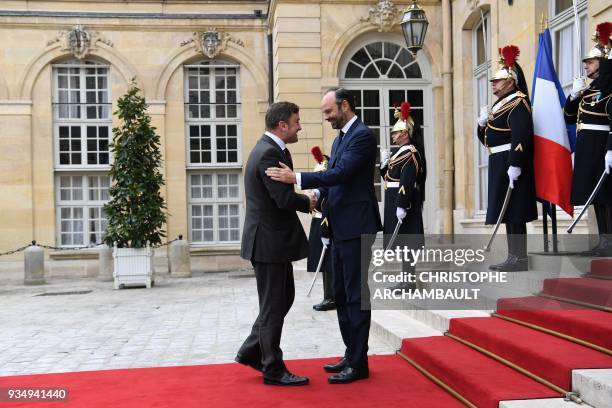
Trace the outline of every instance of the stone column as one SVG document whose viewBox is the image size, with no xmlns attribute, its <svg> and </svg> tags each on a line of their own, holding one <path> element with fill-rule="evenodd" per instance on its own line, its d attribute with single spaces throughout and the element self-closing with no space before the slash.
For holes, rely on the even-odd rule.
<svg viewBox="0 0 612 408">
<path fill-rule="evenodd" d="M 191 277 L 191 267 L 189 247 L 188 241 L 182 239 L 182 236 L 179 235 L 179 240 L 172 242 L 168 247 L 168 264 L 170 275 L 173 277 Z"/>
<path fill-rule="evenodd" d="M 27 285 L 35 285 L 44 284 L 44 249 L 34 244 L 30 246 L 24 251 L 24 283 Z"/>
<path fill-rule="evenodd" d="M 109 281 L 113 281 L 113 265 L 112 248 L 105 244 L 102 244 L 98 249 L 99 265 L 99 269 L 97 279 L 105 282 Z"/>
</svg>

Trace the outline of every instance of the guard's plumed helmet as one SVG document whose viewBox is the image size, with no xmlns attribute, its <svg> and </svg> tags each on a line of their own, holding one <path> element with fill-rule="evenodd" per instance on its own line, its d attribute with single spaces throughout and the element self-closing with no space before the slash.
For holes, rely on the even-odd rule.
<svg viewBox="0 0 612 408">
<path fill-rule="evenodd" d="M 398 119 L 392 128 L 391 133 L 407 130 L 409 134 L 412 135 L 414 127 L 414 120 L 410 115 L 411 107 L 408 102 L 404 101 L 401 105 L 399 109 L 396 106 L 395 110 L 394 117 Z"/>
<path fill-rule="evenodd" d="M 511 79 L 518 81 L 517 59 L 520 54 L 520 50 L 517 46 L 513 45 L 508 45 L 504 47 L 499 49 L 499 62 L 500 66 L 498 70 L 492 77 L 490 81 L 500 80 Z"/>
<path fill-rule="evenodd" d="M 612 35 L 612 22 L 604 22 L 597 25 L 596 30 L 592 38 L 593 42 L 595 43 L 593 47 L 583 58 L 583 62 L 587 60 L 596 58 L 599 59 L 603 59 L 608 58 L 611 54 L 612 44 L 610 38 L 611 33 Z"/>
<path fill-rule="evenodd" d="M 322 152 L 319 146 L 314 146 L 311 150 L 311 152 L 314 158 L 317 163 L 314 168 L 314 172 L 320 171 L 324 171 L 327 169 L 328 159 Z"/>
</svg>

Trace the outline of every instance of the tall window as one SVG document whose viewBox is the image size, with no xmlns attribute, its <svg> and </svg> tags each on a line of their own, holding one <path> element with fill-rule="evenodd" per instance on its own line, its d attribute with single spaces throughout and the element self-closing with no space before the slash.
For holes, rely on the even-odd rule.
<svg viewBox="0 0 612 408">
<path fill-rule="evenodd" d="M 188 175 L 189 184 L 188 199 L 189 229 L 191 241 L 195 243 L 217 244 L 236 243 L 240 241 L 240 227 L 242 215 L 241 178 L 241 135 L 239 81 L 239 66 L 216 60 L 185 66 L 185 101 Z"/>
<path fill-rule="evenodd" d="M 475 210 L 479 213 L 487 210 L 488 176 L 488 155 L 485 147 L 481 144 L 476 135 L 478 125 L 476 120 L 481 106 L 491 106 L 489 77 L 488 76 L 491 65 L 491 61 L 489 53 L 490 48 L 490 14 L 484 15 L 484 26 L 482 19 L 473 31 L 472 36 L 473 83 L 474 99 L 474 116 L 473 121 L 474 125 L 475 161 Z"/>
<path fill-rule="evenodd" d="M 572 82 L 575 77 L 583 75 L 580 61 L 592 46 L 590 39 L 590 35 L 587 31 L 587 0 L 578 0 L 577 4 L 580 27 L 580 32 L 581 46 L 579 51 L 574 19 L 573 0 L 550 0 L 549 7 L 551 19 L 550 20 L 550 26 L 553 43 L 553 55 L 554 61 L 559 77 L 560 82 L 566 95 L 571 91 Z"/>
<path fill-rule="evenodd" d="M 106 225 L 106 218 L 102 210 L 104 203 L 109 200 L 108 189 L 110 182 L 108 174 L 111 159 L 109 150 L 111 122 L 111 112 L 109 74 L 109 67 L 94 61 L 84 61 L 73 60 L 53 66 L 54 89 L 53 94 L 55 184 L 57 231 L 57 240 L 60 246 L 75 247 L 99 244 Z"/>
</svg>

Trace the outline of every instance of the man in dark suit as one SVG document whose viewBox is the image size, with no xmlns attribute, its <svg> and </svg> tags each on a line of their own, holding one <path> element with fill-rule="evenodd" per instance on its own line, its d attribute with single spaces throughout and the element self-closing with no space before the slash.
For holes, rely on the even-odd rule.
<svg viewBox="0 0 612 408">
<path fill-rule="evenodd" d="M 292 262 L 307 257 L 309 243 L 295 211 L 308 212 L 316 205 L 316 196 L 310 192 L 306 195 L 296 193 L 293 186 L 274 181 L 264 174 L 268 167 L 282 163 L 293 169 L 291 156 L 285 145 L 297 142 L 297 134 L 301 127 L 299 121 L 299 106 L 289 102 L 278 102 L 271 105 L 266 114 L 266 131 L 251 152 L 245 170 L 246 214 L 241 245 L 241 257 L 251 261 L 255 272 L 259 302 L 259 314 L 248 337 L 238 352 L 236 361 L 262 372 L 265 385 L 304 385 L 308 383 L 308 378 L 294 375 L 288 371 L 283 361 L 283 355 L 280 345 L 281 335 L 284 319 L 293 303 L 295 292 Z"/>
<path fill-rule="evenodd" d="M 323 96 L 321 109 L 325 119 L 336 129 L 341 130 L 334 141 L 327 170 L 322 172 L 295 173 L 281 161 L 278 167 L 267 169 L 266 174 L 274 180 L 299 185 L 303 188 L 318 188 L 319 199 L 326 198 L 332 245 L 332 264 L 337 312 L 341 334 L 346 347 L 344 357 L 338 362 L 324 367 L 326 371 L 336 373 L 329 378 L 329 383 L 348 383 L 369 377 L 367 354 L 371 314 L 369 303 L 370 295 L 367 280 L 367 269 L 362 272 L 361 263 L 369 265 L 374 235 L 382 228 L 374 186 L 374 170 L 377 152 L 377 142 L 372 132 L 355 114 L 355 98 L 343 88 L 331 88 Z M 370 234 L 366 241 L 362 242 L 363 234 Z"/>
</svg>

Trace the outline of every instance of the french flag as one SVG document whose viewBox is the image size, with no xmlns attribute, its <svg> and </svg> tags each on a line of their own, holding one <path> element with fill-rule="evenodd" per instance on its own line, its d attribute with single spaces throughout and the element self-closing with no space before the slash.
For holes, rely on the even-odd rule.
<svg viewBox="0 0 612 408">
<path fill-rule="evenodd" d="M 565 97 L 554 68 L 552 57 L 552 43 L 550 33 L 547 28 L 539 37 L 539 46 L 532 90 L 533 119 L 534 125 L 534 162 L 536 189 L 536 195 L 539 199 L 560 206 L 568 215 L 573 216 L 573 207 L 570 202 L 572 179 L 572 148 L 575 144 L 575 134 L 568 132 L 563 115 L 563 106 L 565 102 Z"/>
</svg>

